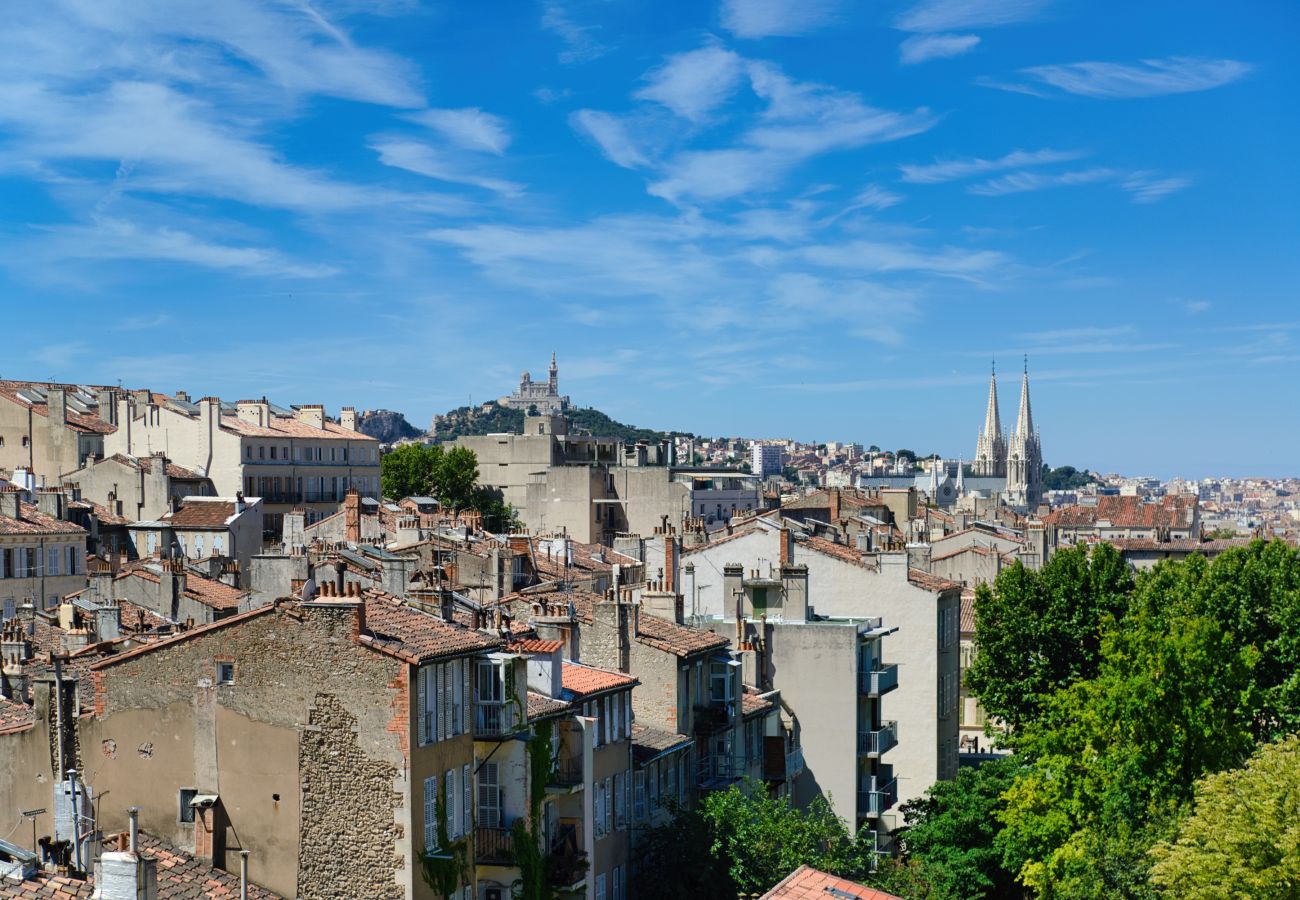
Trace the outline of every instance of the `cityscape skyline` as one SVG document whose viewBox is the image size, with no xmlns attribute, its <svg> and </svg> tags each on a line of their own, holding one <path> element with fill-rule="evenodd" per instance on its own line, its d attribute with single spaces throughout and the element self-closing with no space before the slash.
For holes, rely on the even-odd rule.
<svg viewBox="0 0 1300 900">
<path fill-rule="evenodd" d="M 1300 424 L 1274 413 L 1276 388 L 1300 377 L 1295 287 L 1297 121 L 1286 113 L 1300 73 L 1286 45 L 1299 14 L 1283 3 L 1230 11 L 1209 3 L 1124 10 L 1130 27 L 1113 30 L 1069 3 L 948 0 L 886 4 L 747 2 L 660 7 L 551 1 L 492 14 L 391 2 L 368 12 L 336 2 L 309 11 L 244 2 L 162 16 L 68 2 L 53 22 L 42 5 L 20 5 L 1 43 L 0 282 L 11 318 L 36 309 L 76 329 L 28 328 L 0 376 L 293 397 L 401 410 L 417 425 L 468 400 L 489 400 L 556 350 L 574 400 L 638 425 L 712 433 L 850 440 L 972 454 L 988 358 L 1030 359 L 1050 463 L 1159 474 L 1288 475 Z"/>
</svg>

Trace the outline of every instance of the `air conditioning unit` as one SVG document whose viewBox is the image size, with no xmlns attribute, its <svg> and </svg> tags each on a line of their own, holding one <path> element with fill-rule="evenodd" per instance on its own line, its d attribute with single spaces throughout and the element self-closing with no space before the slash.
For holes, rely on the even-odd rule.
<svg viewBox="0 0 1300 900">
<path fill-rule="evenodd" d="M 503 889 L 499 887 L 490 887 L 485 889 L 483 900 L 503 900 Z"/>
</svg>

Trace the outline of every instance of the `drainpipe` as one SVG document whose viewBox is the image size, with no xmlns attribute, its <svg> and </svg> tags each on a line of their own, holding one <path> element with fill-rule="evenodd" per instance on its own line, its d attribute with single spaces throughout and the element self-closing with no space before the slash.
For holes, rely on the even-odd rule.
<svg viewBox="0 0 1300 900">
<path fill-rule="evenodd" d="M 248 866 L 250 851 L 245 849 L 240 851 L 240 889 L 239 896 L 240 900 L 248 900 L 249 893 Z"/>
<path fill-rule="evenodd" d="M 79 872 L 83 871 L 81 863 L 81 847 L 80 832 L 77 772 L 76 768 L 70 768 L 67 773 L 71 788 L 73 856 L 75 870 Z"/>
</svg>

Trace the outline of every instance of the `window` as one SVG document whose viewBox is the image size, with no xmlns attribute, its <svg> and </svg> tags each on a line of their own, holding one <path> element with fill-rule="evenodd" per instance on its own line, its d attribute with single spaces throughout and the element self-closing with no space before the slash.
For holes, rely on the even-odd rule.
<svg viewBox="0 0 1300 900">
<path fill-rule="evenodd" d="M 77 547 L 74 545 L 67 548 L 68 558 L 68 566 L 67 568 L 68 574 L 82 574 L 80 562 L 80 558 Z"/>
<path fill-rule="evenodd" d="M 183 824 L 188 823 L 194 823 L 195 819 L 194 807 L 191 805 L 198 793 L 197 789 L 183 788 L 179 790 L 179 800 L 178 821 Z"/>
<path fill-rule="evenodd" d="M 609 834 L 613 829 L 613 804 L 611 801 L 611 792 L 613 788 L 611 776 L 604 779 L 603 796 L 604 828 L 604 833 Z"/>
<path fill-rule="evenodd" d="M 270 448 L 270 458 L 273 460 L 277 459 L 277 447 L 273 444 Z"/>
<path fill-rule="evenodd" d="M 601 873 L 596 876 L 595 889 L 595 900 L 606 900 L 606 873 Z"/>
<path fill-rule="evenodd" d="M 465 764 L 462 768 L 461 780 L 462 792 L 461 821 L 461 834 L 469 834 L 472 827 L 472 818 L 473 812 L 471 770 L 469 765 Z"/>
<path fill-rule="evenodd" d="M 647 816 L 646 775 L 645 771 L 637 771 L 634 775 L 634 791 L 633 812 L 634 820 L 639 822 L 644 820 Z"/>
<path fill-rule="evenodd" d="M 438 825 L 437 815 L 438 781 L 437 775 L 424 779 L 423 785 L 423 813 L 424 847 L 427 853 L 439 848 L 437 831 Z"/>
<path fill-rule="evenodd" d="M 59 571 L 60 565 L 60 556 L 58 548 L 51 547 L 47 549 L 47 575 L 52 576 L 57 576 L 61 573 Z"/>
<path fill-rule="evenodd" d="M 710 700 L 714 703 L 730 703 L 733 699 L 733 686 L 734 678 L 731 665 L 727 663 L 713 662 L 710 668 Z"/>
<path fill-rule="evenodd" d="M 223 540 L 221 535 L 214 535 L 212 542 L 212 551 L 213 555 L 221 555 L 223 552 Z"/>
<path fill-rule="evenodd" d="M 251 460 L 252 458 L 252 449 L 251 445 L 245 447 L 246 451 L 245 458 Z"/>
<path fill-rule="evenodd" d="M 479 822 L 483 827 L 498 828 L 502 826 L 501 811 L 501 792 L 498 763 L 490 762 L 483 764 L 478 773 L 478 786 Z"/>
<path fill-rule="evenodd" d="M 602 781 L 596 781 L 593 786 L 593 833 L 595 838 L 599 839 L 605 835 L 603 808 L 604 804 L 604 786 Z"/>
<path fill-rule="evenodd" d="M 614 827 L 618 830 L 623 830 L 627 828 L 626 817 L 626 790 L 627 786 L 625 773 L 619 772 L 614 777 Z"/>
<path fill-rule="evenodd" d="M 258 447 L 258 459 L 265 459 L 266 453 L 266 448 L 264 445 Z"/>
<path fill-rule="evenodd" d="M 203 554 L 203 536 L 200 534 L 195 536 L 194 541 L 194 554 L 195 558 L 202 558 Z"/>
<path fill-rule="evenodd" d="M 233 662 L 223 662 L 217 662 L 217 684 L 229 685 L 234 683 L 235 673 L 235 666 Z"/>
<path fill-rule="evenodd" d="M 0 579 L 9 577 L 9 573 L 12 565 L 11 561 L 12 551 L 8 548 L 0 550 Z"/>
<path fill-rule="evenodd" d="M 624 900 L 623 881 L 623 871 L 622 866 L 616 866 L 613 871 L 613 900 Z"/>
</svg>

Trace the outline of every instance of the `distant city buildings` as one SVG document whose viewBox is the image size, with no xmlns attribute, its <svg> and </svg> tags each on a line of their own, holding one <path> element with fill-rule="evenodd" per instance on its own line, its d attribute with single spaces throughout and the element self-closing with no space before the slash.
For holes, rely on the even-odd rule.
<svg viewBox="0 0 1300 900">
<path fill-rule="evenodd" d="M 783 469 L 783 449 L 781 445 L 773 442 L 757 441 L 751 446 L 751 472 L 764 480 L 774 475 L 780 474 Z"/>
</svg>

